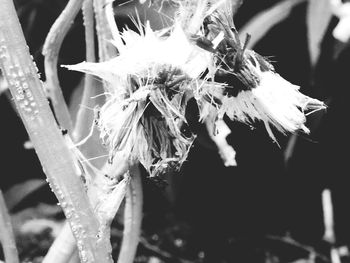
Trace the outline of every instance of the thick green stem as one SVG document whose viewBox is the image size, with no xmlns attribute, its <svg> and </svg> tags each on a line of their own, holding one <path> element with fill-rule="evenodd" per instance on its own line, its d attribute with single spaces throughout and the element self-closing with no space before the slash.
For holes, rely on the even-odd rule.
<svg viewBox="0 0 350 263">
<path fill-rule="evenodd" d="M 118 259 L 118 263 L 132 263 L 134 260 L 139 242 L 141 233 L 142 214 L 143 206 L 143 194 L 141 176 L 138 164 L 134 164 L 130 169 L 131 181 L 128 190 L 126 194 L 126 199 L 124 215 L 124 230 L 122 243 Z"/>
<path fill-rule="evenodd" d="M 74 20 L 76 16 L 80 10 L 82 6 L 83 0 L 70 0 L 63 11 L 53 25 L 50 30 L 44 44 L 43 50 L 43 54 L 45 58 L 44 62 L 45 66 L 46 84 L 52 100 L 52 104 L 58 121 L 61 127 L 68 130 L 71 133 L 73 129 L 73 126 L 68 108 L 62 93 L 57 73 L 57 64 L 59 52 L 64 39 Z"/>
<path fill-rule="evenodd" d="M 0 191 L 0 239 L 5 259 L 5 262 L 10 263 L 19 263 L 18 252 L 17 250 L 10 216 L 7 209 L 3 196 L 1 189 Z"/>
<path fill-rule="evenodd" d="M 99 223 L 91 207 L 76 165 L 75 159 L 55 121 L 44 92 L 42 83 L 39 78 L 37 69 L 33 62 L 24 38 L 12 0 L 0 0 L 0 65 L 8 84 L 19 114 L 29 135 L 51 187 L 60 203 L 69 222 L 77 242 L 82 262 L 112 262 L 111 255 L 107 245 L 100 241 L 97 236 Z"/>
</svg>

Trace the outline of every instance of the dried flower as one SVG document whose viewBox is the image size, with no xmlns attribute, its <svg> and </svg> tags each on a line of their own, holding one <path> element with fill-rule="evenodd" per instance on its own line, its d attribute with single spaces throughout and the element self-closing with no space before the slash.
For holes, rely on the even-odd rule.
<svg viewBox="0 0 350 263">
<path fill-rule="evenodd" d="M 212 124 L 215 132 L 215 123 L 225 114 L 232 119 L 247 123 L 259 120 L 263 121 L 270 136 L 275 139 L 269 124 L 273 124 L 280 132 L 293 132 L 300 129 L 306 132 L 304 110 L 311 109 L 317 110 L 324 107 L 323 103 L 299 93 L 297 86 L 293 85 L 274 72 L 273 66 L 265 59 L 251 50 L 246 49 L 246 43 L 242 45 L 235 30 L 233 20 L 234 9 L 231 1 L 225 0 L 214 1 L 206 0 L 195 1 L 181 0 L 175 1 L 178 5 L 178 13 L 173 26 L 160 31 L 153 31 L 147 22 L 143 29 L 139 22 L 139 33 L 127 29 L 113 42 L 119 52 L 118 56 L 108 61 L 99 63 L 81 63 L 67 68 L 93 74 L 108 82 L 106 93 L 107 100 L 99 112 L 98 125 L 101 131 L 101 137 L 110 149 L 111 161 L 116 153 L 120 151 L 129 155 L 131 159 L 139 160 L 153 177 L 171 167 L 179 167 L 184 162 L 195 137 L 191 132 L 185 132 L 186 125 L 185 112 L 188 99 L 195 97 L 200 111 L 200 119 Z M 241 2 L 234 0 L 234 5 Z"/>
<path fill-rule="evenodd" d="M 208 51 L 215 53 L 215 74 L 209 77 L 214 80 L 211 90 L 207 90 L 201 94 L 206 97 L 210 93 L 216 102 L 210 102 L 214 107 L 206 106 L 204 98 L 198 100 L 205 105 L 201 107 L 201 117 L 204 121 L 211 111 L 216 111 L 218 120 L 225 114 L 233 120 L 237 120 L 246 123 L 251 123 L 257 120 L 263 121 L 270 136 L 275 140 L 270 123 L 283 133 L 301 130 L 307 133 L 310 131 L 304 125 L 306 120 L 304 110 L 318 110 L 326 107 L 321 101 L 309 97 L 299 92 L 299 87 L 290 83 L 275 72 L 273 66 L 263 57 L 251 50 L 246 49 L 249 39 L 247 35 L 246 43 L 242 44 L 233 23 L 231 0 L 215 1 L 203 0 L 196 3 L 203 8 L 196 16 L 197 25 L 202 18 L 202 26 L 195 35 L 201 35 L 201 39 L 205 39 L 207 43 L 213 43 L 221 34 L 223 37 L 217 45 L 204 47 Z M 196 45 L 203 47 L 203 40 L 201 43 Z"/>
<path fill-rule="evenodd" d="M 100 110 L 98 124 L 101 131 L 101 136 L 110 148 L 111 160 L 118 150 L 130 154 L 130 158 L 139 160 L 153 176 L 171 166 L 179 167 L 186 158 L 190 147 L 194 139 L 194 134 L 185 134 L 182 129 L 186 126 L 185 111 L 186 104 L 191 95 L 193 90 L 197 90 L 201 84 L 199 80 L 202 73 L 209 67 L 213 60 L 212 55 L 190 43 L 180 26 L 161 32 L 154 32 L 147 23 L 144 33 L 137 33 L 128 29 L 122 33 L 122 39 L 113 40 L 119 52 L 119 56 L 107 62 L 95 63 L 82 63 L 67 67 L 71 69 L 93 74 L 108 82 L 110 87 L 106 94 L 107 100 Z"/>
</svg>

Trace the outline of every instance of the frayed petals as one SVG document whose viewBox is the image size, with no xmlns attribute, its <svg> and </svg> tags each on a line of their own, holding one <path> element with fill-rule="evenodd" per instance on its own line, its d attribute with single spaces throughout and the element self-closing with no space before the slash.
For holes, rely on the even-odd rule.
<svg viewBox="0 0 350 263">
<path fill-rule="evenodd" d="M 186 159 L 195 137 L 188 129 L 185 116 L 188 99 L 195 97 L 200 113 L 200 121 L 207 121 L 208 129 L 214 131 L 217 123 L 225 114 L 233 120 L 249 123 L 259 120 L 263 121 L 270 136 L 275 140 L 270 124 L 283 133 L 299 131 L 310 132 L 305 126 L 305 110 L 320 110 L 325 107 L 322 102 L 308 97 L 299 92 L 298 87 L 290 83 L 274 72 L 273 66 L 265 59 L 251 50 L 246 49 L 249 38 L 242 44 L 234 27 L 232 1 L 226 0 L 175 0 L 179 5 L 179 12 L 176 16 L 173 27 L 158 31 L 153 31 L 147 22 L 145 26 L 137 25 L 141 33 L 127 29 L 112 41 L 118 50 L 118 56 L 108 61 L 99 63 L 80 63 L 66 68 L 92 74 L 107 82 L 106 101 L 100 110 L 97 122 L 101 132 L 101 137 L 110 150 L 110 158 L 121 152 L 142 163 L 152 177 L 171 168 L 178 168 Z M 234 150 L 227 145 L 225 133 L 218 137 L 212 137 L 220 150 L 226 165 L 235 165 Z"/>
<path fill-rule="evenodd" d="M 199 48 L 191 43 L 180 26 L 176 26 L 164 32 L 155 32 L 146 24 L 145 29 L 140 34 L 128 29 L 123 32 L 121 36 L 122 41 L 113 41 L 119 52 L 119 56 L 108 61 L 99 63 L 82 63 L 66 67 L 71 70 L 75 70 L 95 75 L 109 83 L 106 93 L 106 103 L 100 108 L 98 124 L 101 131 L 101 137 L 110 150 L 111 161 L 117 152 L 125 152 L 133 159 L 139 160 L 152 176 L 164 171 L 170 167 L 179 167 L 186 158 L 195 136 L 191 134 L 184 135 L 180 128 L 186 126 L 185 114 L 186 98 L 197 80 L 210 65 L 213 61 L 213 54 Z"/>
<path fill-rule="evenodd" d="M 311 98 L 299 92 L 298 87 L 287 81 L 279 75 L 271 71 L 259 73 L 260 81 L 260 85 L 251 90 L 243 91 L 239 92 L 236 97 L 225 97 L 223 100 L 223 107 L 219 110 L 223 111 L 232 119 L 247 123 L 257 120 L 263 121 L 270 136 L 275 140 L 275 138 L 270 127 L 270 123 L 283 133 L 301 130 L 307 133 L 310 131 L 304 124 L 306 120 L 304 110 L 317 110 L 324 109 L 325 105 L 320 101 Z"/>
</svg>

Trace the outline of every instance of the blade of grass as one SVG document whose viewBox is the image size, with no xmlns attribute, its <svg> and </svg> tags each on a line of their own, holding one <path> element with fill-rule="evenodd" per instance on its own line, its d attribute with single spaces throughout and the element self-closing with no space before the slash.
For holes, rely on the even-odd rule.
<svg viewBox="0 0 350 263">
<path fill-rule="evenodd" d="M 315 66 L 318 60 L 320 54 L 320 50 L 321 42 L 325 34 L 332 17 L 332 13 L 331 4 L 329 0 L 309 0 L 308 2 L 306 18 L 307 27 L 308 45 L 310 57 L 310 62 L 312 66 Z"/>
<path fill-rule="evenodd" d="M 282 21 L 287 18 L 291 11 L 294 6 L 307 0 L 285 0 L 275 4 L 275 5 L 268 9 L 261 12 L 256 15 L 249 21 L 239 30 L 239 34 L 242 41 L 243 41 L 247 34 L 251 35 L 251 38 L 246 48 L 250 49 L 262 38 L 263 38 L 270 29 Z"/>
</svg>

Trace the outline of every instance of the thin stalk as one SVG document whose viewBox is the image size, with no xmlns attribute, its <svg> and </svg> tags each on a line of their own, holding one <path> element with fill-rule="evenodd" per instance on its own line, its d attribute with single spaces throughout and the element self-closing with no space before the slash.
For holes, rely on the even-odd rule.
<svg viewBox="0 0 350 263">
<path fill-rule="evenodd" d="M 132 263 L 134 260 L 140 239 L 141 231 L 142 216 L 143 200 L 143 196 L 141 176 L 138 164 L 134 164 L 130 169 L 131 181 L 128 190 L 126 194 L 126 199 L 124 215 L 124 226 L 123 237 L 120 251 L 118 259 L 118 263 Z"/>
<path fill-rule="evenodd" d="M 18 253 L 15 240 L 10 216 L 7 209 L 4 199 L 2 191 L 0 189 L 0 239 L 3 251 L 4 252 L 5 262 L 10 263 L 19 263 Z"/>
<path fill-rule="evenodd" d="M 90 98 L 96 95 L 95 81 L 92 75 L 85 74 L 83 95 L 82 94 L 81 105 L 78 110 L 77 117 L 73 133 L 73 137 L 75 141 L 79 141 L 89 134 L 89 130 L 94 117 L 93 113 L 90 109 L 95 106 L 94 101 Z M 94 26 L 94 21 L 93 4 L 92 0 L 85 0 L 82 8 L 85 30 L 86 59 L 87 62 L 96 62 L 95 53 Z"/>
<path fill-rule="evenodd" d="M 94 129 L 87 141 L 79 147 L 84 156 L 88 159 L 98 156 L 102 156 L 107 155 L 106 149 L 102 145 L 99 137 L 99 133 L 95 131 L 94 122 L 94 115 L 93 108 L 100 103 L 95 97 L 103 92 L 103 87 L 96 81 L 92 75 L 87 74 L 85 75 L 83 91 L 79 109 L 77 113 L 73 136 L 75 142 L 79 142 L 88 136 L 89 136 L 91 129 Z M 86 59 L 89 62 L 96 62 L 95 51 L 95 40 L 94 19 L 93 0 L 85 0 L 83 4 L 82 10 L 85 28 Z M 104 164 L 106 158 L 100 158 L 92 163 L 99 168 Z"/>
<path fill-rule="evenodd" d="M 72 229 L 78 245 L 81 262 L 112 262 L 111 254 L 105 241 L 98 239 L 97 234 L 99 227 L 99 223 L 93 212 L 83 185 L 74 157 L 57 125 L 45 95 L 42 83 L 38 76 L 38 71 L 30 56 L 16 12 L 13 2 L 8 0 L 0 0 L 0 65 L 8 84 L 19 114 L 29 135 L 50 185 L 60 203 Z"/>
<path fill-rule="evenodd" d="M 109 22 L 106 11 L 106 6 L 109 4 L 110 0 L 93 0 L 95 14 L 96 26 L 97 35 L 99 51 L 99 61 L 105 61 L 116 56 L 117 52 L 116 48 L 109 42 L 113 39 L 113 35 L 111 27 L 109 26 Z"/>
<path fill-rule="evenodd" d="M 70 114 L 67 105 L 63 96 L 58 77 L 57 70 L 57 65 L 59 52 L 64 39 L 74 20 L 81 8 L 84 0 L 70 0 L 60 15 L 52 26 L 45 41 L 42 53 L 45 57 L 44 63 L 45 67 L 46 82 L 52 101 L 52 105 L 59 123 L 61 127 L 71 132 L 73 131 L 73 126 Z"/>
</svg>

